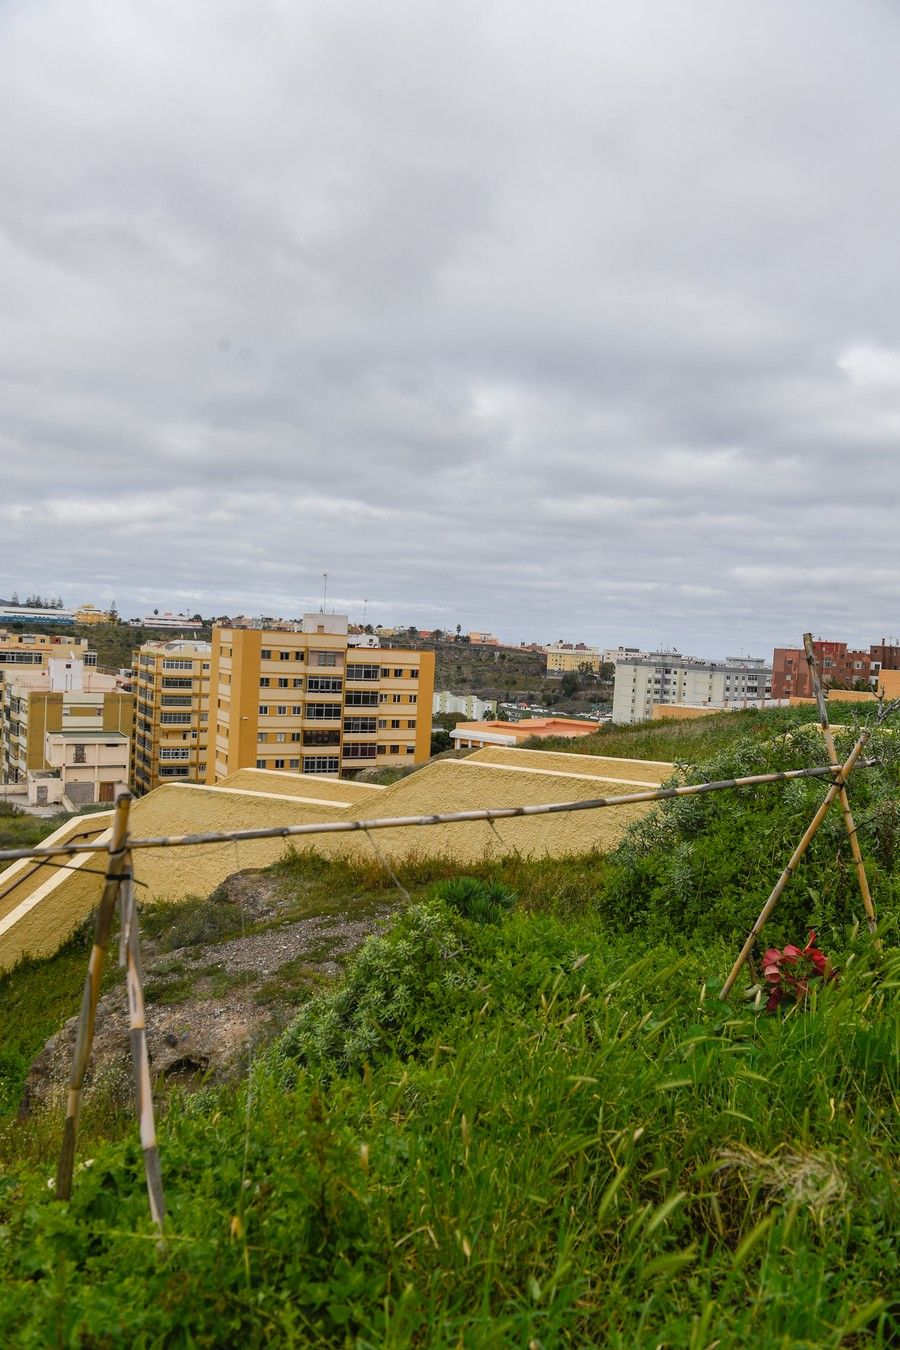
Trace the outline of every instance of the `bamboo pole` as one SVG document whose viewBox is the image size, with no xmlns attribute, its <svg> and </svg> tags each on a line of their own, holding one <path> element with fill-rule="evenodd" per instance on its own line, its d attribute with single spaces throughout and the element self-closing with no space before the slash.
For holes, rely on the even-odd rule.
<svg viewBox="0 0 900 1350">
<path fill-rule="evenodd" d="M 108 847 L 108 863 L 102 895 L 96 911 L 94 937 L 83 994 L 69 1079 L 63 1140 L 57 1169 L 55 1193 L 58 1199 L 70 1199 L 81 1094 L 92 1043 L 99 993 L 114 908 L 126 857 L 127 834 L 131 795 L 126 789 L 116 796 L 112 829 Z"/>
<path fill-rule="evenodd" d="M 875 934 L 877 925 L 876 914 L 846 787 L 842 785 L 838 794 L 845 826 L 848 836 L 859 887 L 870 933 Z M 838 758 L 830 725 L 826 699 L 813 647 L 812 634 L 806 633 L 803 638 L 804 649 L 815 696 L 827 754 L 832 765 L 838 765 Z"/>
<path fill-rule="evenodd" d="M 503 819 L 595 810 L 626 805 L 671 800 L 680 797 L 813 777 L 835 777 L 840 771 L 839 766 L 826 765 L 803 769 L 776 772 L 608 797 L 566 802 L 509 807 L 476 809 L 462 812 L 346 821 L 342 820 L 289 826 L 275 826 L 225 832 L 213 832 L 128 839 L 129 851 L 150 848 L 185 847 L 270 838 L 291 838 L 325 834 Z M 58 856 L 98 851 L 95 844 L 62 844 L 51 847 L 0 851 L 0 862 L 24 858 L 53 858 Z M 871 767 L 877 760 L 859 760 L 857 767 Z"/>
<path fill-rule="evenodd" d="M 148 1053 L 138 915 L 134 897 L 133 871 L 130 853 L 126 857 L 120 893 L 121 915 L 120 964 L 125 966 L 136 1103 L 151 1218 L 161 1231 L 163 1225 L 165 1206 L 159 1153 L 156 1136 Z"/>
<path fill-rule="evenodd" d="M 845 763 L 837 768 L 837 778 L 828 791 L 767 900 L 759 916 L 749 934 L 719 995 L 721 1000 L 726 999 L 751 951 L 752 947 L 831 806 L 840 793 L 841 787 L 848 777 L 871 734 L 871 728 L 864 728 Z"/>
</svg>

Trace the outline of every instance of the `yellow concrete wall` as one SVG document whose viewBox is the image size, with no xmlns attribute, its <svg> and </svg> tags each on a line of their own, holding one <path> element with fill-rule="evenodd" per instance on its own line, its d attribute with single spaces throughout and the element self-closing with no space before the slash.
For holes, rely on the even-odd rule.
<svg viewBox="0 0 900 1350">
<path fill-rule="evenodd" d="M 875 701 L 876 694 L 862 691 L 844 690 L 829 688 L 827 692 L 827 703 L 832 704 L 838 702 L 846 702 L 851 703 L 860 702 L 864 703 Z M 816 705 L 816 700 L 811 697 L 792 696 L 788 700 L 790 706 Z M 889 674 L 888 671 L 881 674 Z"/>
<path fill-rule="evenodd" d="M 587 775 L 602 778 L 622 779 L 659 784 L 674 773 L 674 766 L 671 762 L 642 760 L 620 757 L 600 756 L 513 747 L 489 746 L 479 749 L 458 762 L 465 764 L 494 764 Z"/>
<path fill-rule="evenodd" d="M 224 778 L 218 786 L 239 788 L 301 797 L 305 796 L 325 799 L 347 805 L 373 797 L 385 791 L 383 786 L 351 780 L 336 780 L 317 775 L 304 775 L 295 771 L 262 770 L 248 768 L 238 770 Z"/>
<path fill-rule="evenodd" d="M 652 704 L 652 720 L 688 720 L 720 713 L 727 710 L 717 707 L 694 707 L 678 704 Z"/>
</svg>

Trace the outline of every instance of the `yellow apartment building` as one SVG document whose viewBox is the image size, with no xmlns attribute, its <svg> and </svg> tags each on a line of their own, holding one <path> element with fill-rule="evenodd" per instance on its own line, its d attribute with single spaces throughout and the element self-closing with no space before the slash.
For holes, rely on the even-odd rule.
<svg viewBox="0 0 900 1350">
<path fill-rule="evenodd" d="M 133 662 L 133 684 L 135 711 L 132 762 L 132 788 L 139 796 L 168 781 L 205 782 L 207 777 L 212 649 L 210 643 L 185 640 L 145 643 L 136 651 Z"/>
<path fill-rule="evenodd" d="M 578 649 L 572 648 L 545 648 L 547 674 L 559 674 L 567 672 L 578 672 L 586 665 L 592 672 L 599 672 L 603 663 L 603 654 L 599 649 L 585 648 Z"/>
<path fill-rule="evenodd" d="M 273 769 L 337 777 L 367 766 L 423 763 L 430 756 L 435 657 L 433 652 L 349 646 L 347 616 L 320 613 L 304 615 L 302 626 L 294 631 L 214 628 L 210 693 L 210 720 L 215 723 L 207 765 L 207 783 L 214 783 L 241 768 Z"/>
<path fill-rule="evenodd" d="M 118 688 L 116 678 L 87 669 L 80 660 L 52 659 L 44 669 L 23 670 L 0 686 L 0 783 L 27 786 L 31 797 L 34 777 L 58 773 L 65 779 L 67 768 L 80 770 L 69 775 L 74 782 L 92 783 L 95 790 L 90 794 L 79 789 L 81 802 L 111 800 L 115 782 L 127 781 L 128 751 L 132 728 L 133 696 Z"/>
<path fill-rule="evenodd" d="M 74 618 L 77 625 L 86 626 L 108 624 L 111 620 L 110 612 L 96 608 L 92 603 L 86 603 L 75 609 Z"/>
</svg>

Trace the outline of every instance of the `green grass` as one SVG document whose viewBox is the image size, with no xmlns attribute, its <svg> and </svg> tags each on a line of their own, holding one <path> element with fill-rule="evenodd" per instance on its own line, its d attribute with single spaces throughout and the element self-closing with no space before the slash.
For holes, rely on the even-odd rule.
<svg viewBox="0 0 900 1350">
<path fill-rule="evenodd" d="M 759 711 L 753 709 L 717 714 L 679 721 L 665 719 L 629 725 L 608 724 L 594 735 L 575 739 L 538 739 L 526 743 L 526 747 L 581 754 L 696 763 L 711 758 L 742 738 L 768 739 L 797 725 L 815 720 L 815 709 L 802 707 Z"/>
<path fill-rule="evenodd" d="M 33 816 L 23 811 L 13 803 L 3 800 L 0 804 L 0 849 L 30 848 L 40 843 L 70 818 L 67 814 L 63 813 L 47 818 Z M 0 874 L 11 864 L 0 861 Z"/>
<path fill-rule="evenodd" d="M 636 825 L 613 855 L 531 861 L 516 857 L 465 869 L 474 881 L 461 883 L 451 859 L 420 859 L 399 870 L 411 908 L 375 858 L 366 868 L 298 854 L 276 868 L 286 916 L 353 916 L 398 904 L 401 917 L 348 962 L 345 979 L 315 983 L 301 961 L 269 982 L 273 999 L 297 1002 L 297 1017 L 274 1045 L 258 1052 L 246 1082 L 166 1096 L 158 1124 L 169 1214 L 167 1247 L 158 1248 L 147 1218 L 140 1148 L 128 1103 L 110 1087 L 87 1099 L 73 1202 L 62 1208 L 48 1191 L 60 1126 L 40 1113 L 0 1134 L 0 1315 L 12 1345 L 493 1346 L 886 1347 L 896 1341 L 895 1269 L 898 952 L 893 943 L 900 856 L 897 754 L 889 737 L 875 743 L 882 763 L 853 782 L 853 803 L 883 922 L 884 947 L 876 949 L 865 928 L 837 815 L 790 886 L 766 937 L 801 941 L 814 920 L 842 979 L 815 991 L 808 1006 L 765 1016 L 744 999 L 745 977 L 726 1004 L 717 995 L 745 932 L 824 789 L 814 782 L 680 800 Z M 822 747 L 804 735 L 776 744 L 790 718 L 741 714 L 702 722 L 693 741 L 681 723 L 658 731 L 678 738 L 695 778 L 811 761 Z M 8 977 L 20 992 L 19 1047 L 29 1053 L 28 1006 L 36 1013 L 70 978 L 74 1005 L 81 982 L 66 954 Z M 208 900 L 187 911 L 181 934 L 232 931 Z M 165 946 L 179 915 L 162 910 L 154 921 Z M 655 727 L 626 733 L 644 748 Z M 0 981 L 0 1017 L 14 1005 Z"/>
</svg>

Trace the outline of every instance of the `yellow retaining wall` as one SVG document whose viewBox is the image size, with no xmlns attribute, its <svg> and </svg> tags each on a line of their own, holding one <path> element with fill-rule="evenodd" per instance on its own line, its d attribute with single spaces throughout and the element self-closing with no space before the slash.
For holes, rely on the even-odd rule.
<svg viewBox="0 0 900 1350">
<path fill-rule="evenodd" d="M 561 773 L 581 774 L 600 779 L 628 780 L 637 784 L 659 784 L 674 773 L 674 766 L 671 762 L 630 759 L 622 757 L 601 756 L 508 747 L 492 746 L 480 749 L 458 762 L 469 765 L 488 764 L 519 769 L 528 768 Z"/>
<path fill-rule="evenodd" d="M 237 788 L 286 795 L 324 799 L 345 806 L 377 795 L 385 790 L 382 786 L 350 780 L 334 780 L 315 775 L 249 768 L 243 768 L 222 779 L 216 786 Z"/>
</svg>

